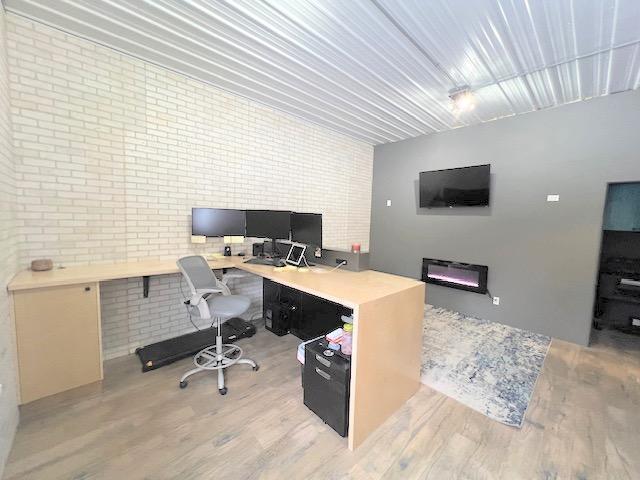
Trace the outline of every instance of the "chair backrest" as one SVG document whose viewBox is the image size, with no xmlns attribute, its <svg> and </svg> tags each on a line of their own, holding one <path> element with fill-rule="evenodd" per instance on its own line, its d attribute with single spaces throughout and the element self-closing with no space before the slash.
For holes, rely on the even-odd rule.
<svg viewBox="0 0 640 480">
<path fill-rule="evenodd" d="M 205 258 L 201 256 L 195 255 L 180 258 L 177 262 L 179 268 L 188 284 L 192 294 L 196 294 L 199 290 L 220 288 L 218 280 Z"/>
</svg>

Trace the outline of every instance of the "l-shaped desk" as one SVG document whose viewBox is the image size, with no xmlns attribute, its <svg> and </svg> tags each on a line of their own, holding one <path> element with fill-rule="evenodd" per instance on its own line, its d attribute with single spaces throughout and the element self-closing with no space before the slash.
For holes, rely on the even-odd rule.
<svg viewBox="0 0 640 480">
<path fill-rule="evenodd" d="M 354 309 L 354 322 L 350 393 L 348 445 L 352 451 L 419 389 L 422 340 L 422 326 L 425 284 L 412 279 L 374 271 L 353 272 L 317 267 L 317 271 L 300 271 L 292 267 L 279 268 L 245 263 L 242 257 L 222 257 L 208 262 L 213 270 L 236 268 Z M 179 273 L 175 261 L 141 261 L 114 264 L 77 266 L 43 272 L 24 271 L 17 274 L 7 287 L 13 295 L 13 308 L 16 330 L 20 385 L 21 404 L 103 379 L 99 288 L 102 281 Z M 148 281 L 144 281 L 144 295 L 148 294 Z"/>
</svg>

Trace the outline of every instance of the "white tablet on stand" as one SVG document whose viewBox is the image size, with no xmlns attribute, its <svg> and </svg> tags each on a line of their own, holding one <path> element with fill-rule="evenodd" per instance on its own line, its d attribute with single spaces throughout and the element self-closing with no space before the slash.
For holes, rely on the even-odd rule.
<svg viewBox="0 0 640 480">
<path fill-rule="evenodd" d="M 304 256 L 307 246 L 303 244 L 293 243 L 290 248 L 289 252 L 286 259 L 286 263 L 290 265 L 297 266 L 301 266 L 299 265 L 306 260 Z"/>
</svg>

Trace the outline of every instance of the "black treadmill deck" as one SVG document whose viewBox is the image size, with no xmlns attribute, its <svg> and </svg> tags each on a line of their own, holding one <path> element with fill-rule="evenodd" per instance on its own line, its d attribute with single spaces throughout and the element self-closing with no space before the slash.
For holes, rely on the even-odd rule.
<svg viewBox="0 0 640 480">
<path fill-rule="evenodd" d="M 144 347 L 138 348 L 135 352 L 138 356 L 142 364 L 142 371 L 145 372 L 156 369 L 192 355 L 209 346 L 214 345 L 217 332 L 217 328 L 209 328 L 155 343 Z M 224 343 L 232 343 L 238 339 L 251 337 L 257 332 L 254 325 L 240 318 L 232 318 L 223 324 L 221 328 Z"/>
</svg>

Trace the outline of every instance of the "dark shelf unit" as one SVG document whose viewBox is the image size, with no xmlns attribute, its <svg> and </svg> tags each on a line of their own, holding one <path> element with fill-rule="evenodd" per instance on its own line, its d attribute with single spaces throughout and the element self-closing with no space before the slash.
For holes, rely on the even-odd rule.
<svg viewBox="0 0 640 480">
<path fill-rule="evenodd" d="M 597 328 L 607 327 L 621 329 L 633 327 L 634 319 L 640 320 L 640 287 L 627 286 L 623 285 L 623 279 L 640 281 L 640 262 L 636 259 L 619 259 L 615 258 L 606 260 L 601 266 L 597 288 L 597 298 L 594 325 Z"/>
<path fill-rule="evenodd" d="M 267 279 L 263 279 L 263 314 L 266 329 L 278 335 L 283 335 L 290 333 L 303 340 L 308 340 L 325 334 L 343 325 L 341 315 L 351 315 L 353 311 L 341 305 L 277 283 Z"/>
</svg>

